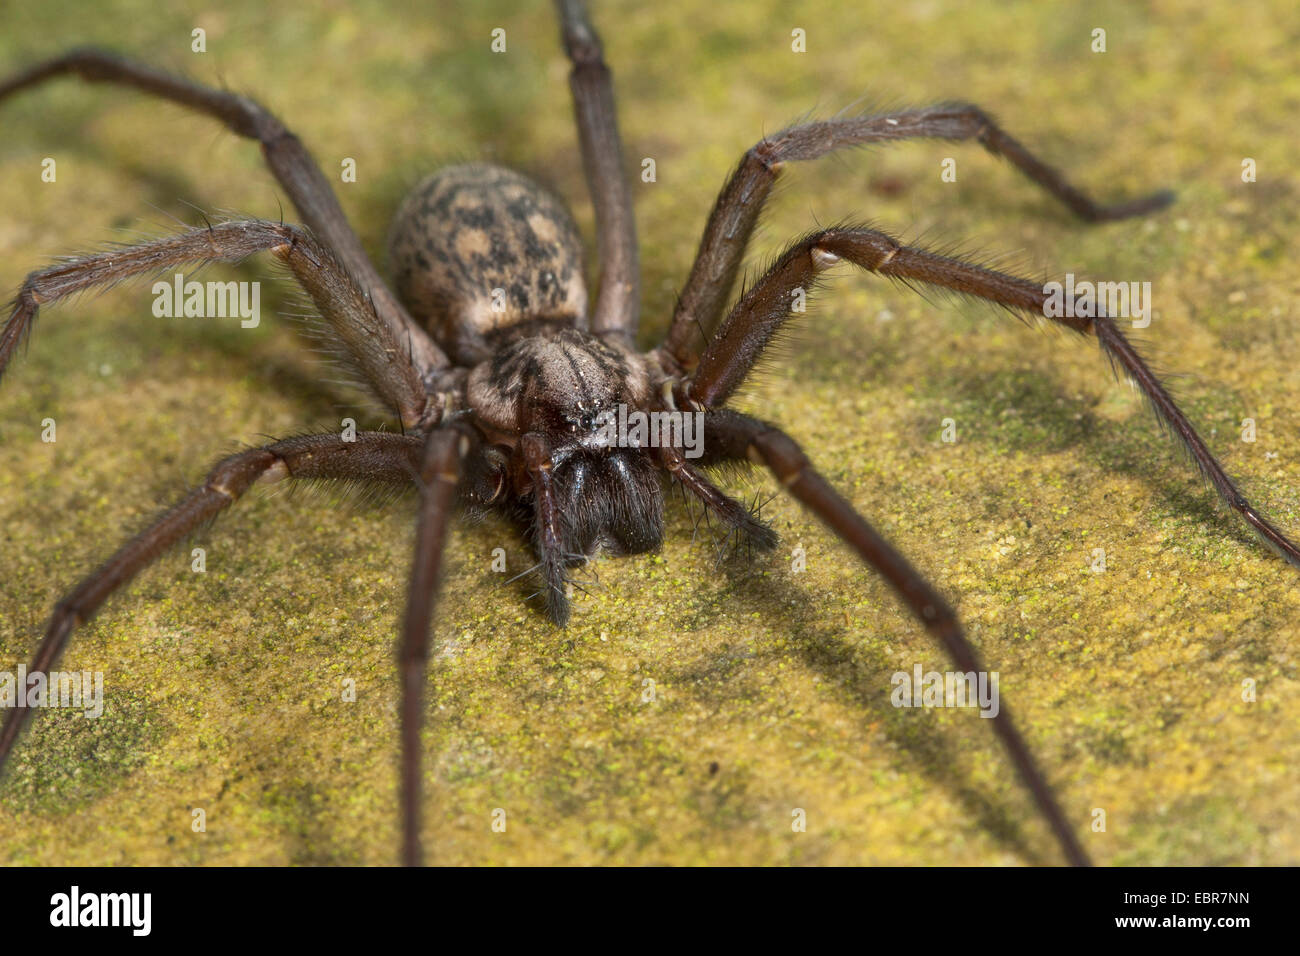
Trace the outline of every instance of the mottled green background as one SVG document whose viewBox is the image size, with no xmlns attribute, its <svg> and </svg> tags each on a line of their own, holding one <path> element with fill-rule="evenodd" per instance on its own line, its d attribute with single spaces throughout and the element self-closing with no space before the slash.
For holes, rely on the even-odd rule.
<svg viewBox="0 0 1300 956">
<path fill-rule="evenodd" d="M 896 233 L 1003 255 L 1027 274 L 1151 281 L 1156 317 L 1142 338 L 1216 452 L 1282 526 L 1300 532 L 1296 230 L 1300 23 L 1292 3 L 887 3 L 595 2 L 616 81 L 631 170 L 655 157 L 659 181 L 634 186 L 644 260 L 645 344 L 663 332 L 714 192 L 746 146 L 808 111 L 965 97 L 995 112 L 1014 134 L 1105 197 L 1175 186 L 1178 205 L 1153 219 L 1087 229 L 978 146 L 920 143 L 789 167 L 752 262 L 819 222 L 869 217 Z M 1300 861 L 1300 696 L 1296 652 L 1300 578 L 1221 512 L 1127 385 L 1116 383 L 1092 342 L 1032 329 L 990 309 L 919 296 L 846 270 L 740 404 L 790 428 L 830 478 L 952 597 L 1096 860 L 1110 864 L 1293 864 Z M 491 549 L 504 547 L 512 574 L 531 560 L 503 523 L 455 531 L 431 676 L 426 841 L 442 863 L 1051 863 L 1058 853 L 987 727 L 972 711 L 893 709 L 887 692 L 893 671 L 949 665 L 883 586 L 794 505 L 778 498 L 767 511 L 785 539 L 777 554 L 721 572 L 678 500 L 662 556 L 599 563 L 599 586 L 560 632 L 522 601 L 532 586 L 491 572 Z M 188 550 L 169 554 L 76 636 L 65 667 L 105 671 L 109 709 L 100 721 L 43 713 L 0 786 L 0 860 L 13 863 L 393 863 L 397 854 L 393 640 L 408 563 L 414 502 L 369 509 L 258 490 L 203 536 L 208 573 L 192 574 Z M 0 69 L 89 40 L 256 95 L 300 134 L 336 182 L 342 157 L 357 159 L 358 183 L 338 187 L 344 207 L 376 256 L 400 195 L 422 173 L 445 161 L 488 156 L 533 170 L 565 194 L 591 236 L 562 58 L 548 4 L 334 4 L 49 2 L 0 13 Z M 0 397 L 0 669 L 28 658 L 54 600 L 224 452 L 353 414 L 365 428 L 383 424 L 381 412 L 337 403 L 326 371 L 273 314 L 292 300 L 267 286 L 263 327 L 153 318 L 145 284 L 48 309 Z M 188 205 L 276 218 L 279 194 L 255 146 L 171 105 L 67 79 L 0 105 L 0 283 L 10 289 L 51 257 L 199 217 Z M 268 278 L 265 258 L 209 277 Z M 207 29 L 208 53 L 189 52 L 192 27 Z M 489 53 L 492 28 L 507 29 L 508 53 Z M 941 419 L 956 419 L 958 443 L 939 443 Z M 958 183 L 940 182 L 940 161 L 957 158 Z M 39 181 L 44 156 L 57 158 L 57 184 Z M 1241 183 L 1242 158 L 1258 161 L 1258 183 Z M 38 439 L 44 417 L 57 419 L 57 444 Z M 807 572 L 792 575 L 790 551 L 806 548 Z M 793 28 L 807 30 L 807 54 L 790 52 Z M 1107 53 L 1090 52 L 1093 28 L 1107 29 Z M 1240 441 L 1242 418 L 1257 420 L 1258 442 Z M 190 808 L 206 810 L 207 833 L 192 833 Z M 1106 549 L 1106 573 L 1089 571 L 1093 548 Z M 1095 807 L 1106 810 L 1106 832 L 1087 831 Z M 807 833 L 791 832 L 792 809 L 807 811 Z M 357 681 L 358 702 L 340 701 L 344 678 Z M 506 809 L 507 832 L 491 832 L 493 808 Z M 737 491 L 771 493 L 758 478 Z"/>
</svg>

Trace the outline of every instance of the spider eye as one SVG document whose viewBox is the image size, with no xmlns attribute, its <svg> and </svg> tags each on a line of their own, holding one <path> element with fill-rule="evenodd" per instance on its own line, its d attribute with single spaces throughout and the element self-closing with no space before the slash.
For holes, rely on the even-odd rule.
<svg viewBox="0 0 1300 956">
<path fill-rule="evenodd" d="M 595 417 L 588 412 L 581 417 L 580 423 L 585 430 L 590 430 L 594 427 L 595 421 Z"/>
</svg>

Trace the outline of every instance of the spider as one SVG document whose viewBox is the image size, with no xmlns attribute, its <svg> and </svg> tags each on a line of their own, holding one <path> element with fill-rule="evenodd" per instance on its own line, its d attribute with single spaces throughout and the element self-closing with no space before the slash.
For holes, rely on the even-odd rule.
<svg viewBox="0 0 1300 956">
<path fill-rule="evenodd" d="M 237 134 L 254 139 L 307 227 L 261 220 L 229 220 L 62 263 L 25 278 L 0 337 L 0 374 L 29 333 L 39 306 L 118 281 L 180 266 L 271 254 L 285 265 L 315 304 L 333 340 L 403 426 L 403 433 L 304 434 L 228 456 L 213 467 L 204 483 L 120 549 L 58 602 L 28 670 L 35 675 L 53 669 L 75 628 L 160 554 L 230 506 L 256 483 L 331 478 L 419 490 L 416 544 L 398 650 L 400 680 L 402 860 L 422 863 L 420 737 L 432 621 L 447 529 L 455 511 L 500 511 L 514 520 L 535 550 L 546 613 L 560 627 L 569 620 L 568 571 L 600 552 L 629 556 L 654 551 L 662 542 L 664 483 L 673 482 L 743 545 L 770 550 L 777 538 L 757 513 L 716 487 L 705 469 L 732 463 L 758 465 L 880 574 L 964 673 L 985 668 L 945 598 L 815 471 L 795 440 L 775 426 L 726 407 L 777 333 L 830 269 L 846 264 L 905 283 L 954 290 L 1094 337 L 1109 362 L 1139 388 L 1226 504 L 1291 564 L 1300 564 L 1300 551 L 1243 497 L 1146 362 L 1110 317 L 1051 316 L 1041 284 L 901 242 L 876 229 L 850 225 L 820 229 L 796 240 L 733 301 L 735 279 L 762 210 L 784 165 L 851 147 L 917 138 L 973 140 L 1008 161 L 1086 222 L 1111 221 L 1157 211 L 1173 200 L 1169 192 L 1104 206 L 1078 190 L 972 105 L 953 104 L 799 123 L 760 141 L 746 152 L 718 195 L 662 343 L 642 353 L 635 347 L 640 299 L 638 249 L 609 70 L 581 0 L 557 0 L 562 42 L 572 65 L 570 81 L 584 169 L 595 209 L 600 278 L 593 304 L 587 299 L 580 238 L 561 200 L 517 172 L 485 163 L 445 168 L 419 185 L 398 211 L 390 238 L 393 286 L 387 285 L 362 249 L 321 170 L 294 134 L 257 103 L 97 49 L 77 49 L 0 82 L 0 99 L 63 74 L 132 87 L 215 117 Z M 1089 861 L 1005 704 L 990 722 L 1069 863 Z M 650 415 L 699 415 L 703 423 L 701 455 L 693 457 L 682 436 L 659 442 L 611 440 L 609 427 L 620 409 Z M 20 704 L 7 713 L 0 731 L 1 769 L 31 711 Z"/>
</svg>

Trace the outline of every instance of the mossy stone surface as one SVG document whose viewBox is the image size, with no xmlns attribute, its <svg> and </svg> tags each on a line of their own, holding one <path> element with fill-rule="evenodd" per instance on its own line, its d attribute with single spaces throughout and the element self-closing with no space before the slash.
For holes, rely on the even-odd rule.
<svg viewBox="0 0 1300 956">
<path fill-rule="evenodd" d="M 617 84 L 630 176 L 653 157 L 658 181 L 634 183 L 644 268 L 643 345 L 662 335 L 715 192 L 747 146 L 813 109 L 823 116 L 858 102 L 974 101 L 1086 189 L 1108 198 L 1173 186 L 1178 204 L 1151 219 L 1088 228 L 975 144 L 915 143 L 789 166 L 749 262 L 756 267 L 817 223 L 869 219 L 895 234 L 997 254 L 1024 274 L 1150 281 L 1156 314 L 1139 339 L 1244 491 L 1285 528 L 1300 533 L 1300 355 L 1294 117 L 1300 109 L 1294 4 L 782 3 L 747 0 L 647 3 L 593 3 Z M 1300 863 L 1300 682 L 1296 681 L 1300 578 L 1225 513 L 1090 340 L 1031 328 L 992 309 L 914 293 L 844 269 L 798 322 L 737 405 L 786 426 L 833 483 L 951 597 L 1094 858 L 1107 865 Z M 675 496 L 662 555 L 598 562 L 599 581 L 562 632 L 526 603 L 528 552 L 504 522 L 455 529 L 430 672 L 425 837 L 432 861 L 450 864 L 1048 863 L 1060 858 L 986 723 L 969 710 L 895 709 L 890 675 L 950 664 L 882 584 L 794 504 L 778 496 L 765 511 L 784 539 L 776 553 L 724 568 Z M 169 553 L 75 634 L 64 667 L 105 672 L 105 717 L 39 714 L 0 785 L 0 861 L 9 864 L 390 864 L 398 858 L 394 637 L 402 609 L 415 506 L 344 507 L 281 487 L 257 490 L 186 548 Z M 437 164 L 486 157 L 536 173 L 567 196 L 590 244 L 592 234 L 557 31 L 547 4 L 462 3 L 434 13 L 402 4 L 135 3 L 51 1 L 7 14 L 0 52 L 4 72 L 77 43 L 98 43 L 259 97 L 305 140 L 376 258 L 403 191 Z M 334 376 L 273 313 L 296 309 L 290 289 L 267 282 L 263 324 L 154 318 L 147 282 L 45 308 L 26 354 L 0 385 L 0 669 L 28 660 L 54 601 L 222 455 L 245 444 L 356 418 L 362 428 L 393 424 L 328 383 Z M 191 206 L 273 218 L 294 215 L 253 145 L 178 107 L 68 78 L 0 104 L 0 281 L 9 288 L 53 257 L 201 220 Z M 205 275 L 250 281 L 275 275 L 264 257 Z M 776 484 L 761 476 L 728 485 L 739 494 L 770 496 Z M 507 29 L 507 53 L 489 52 L 493 28 Z M 357 160 L 357 183 L 337 181 L 346 157 Z M 202 546 L 207 573 L 192 573 L 189 548 Z M 193 28 L 206 29 L 207 53 L 190 52 Z M 57 160 L 57 182 L 40 181 L 43 158 Z M 504 548 L 509 575 L 492 571 L 493 548 Z M 807 53 L 791 52 L 793 29 L 806 29 Z M 44 418 L 57 420 L 57 442 L 40 441 Z M 1242 183 L 1243 159 L 1257 163 L 1258 182 Z M 1091 52 L 1096 27 L 1107 30 L 1107 52 Z M 957 182 L 940 180 L 946 157 L 956 159 Z"/>
</svg>

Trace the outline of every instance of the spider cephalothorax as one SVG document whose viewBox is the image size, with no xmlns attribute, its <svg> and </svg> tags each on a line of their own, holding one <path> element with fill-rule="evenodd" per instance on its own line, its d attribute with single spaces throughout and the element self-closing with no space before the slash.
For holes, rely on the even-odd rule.
<svg viewBox="0 0 1300 956">
<path fill-rule="evenodd" d="M 476 164 L 446 168 L 419 185 L 401 207 L 389 242 L 398 295 L 449 356 L 469 372 L 446 397 L 489 446 L 493 495 L 478 503 L 506 508 L 538 548 L 547 612 L 561 625 L 570 617 L 563 570 L 602 551 L 621 556 L 658 549 L 664 532 L 660 473 L 650 448 L 620 444 L 615 427 L 620 413 L 647 414 L 666 377 L 655 361 L 632 348 L 622 336 L 602 337 L 590 334 L 580 239 L 562 202 L 518 172 L 492 165 Z"/>
<path fill-rule="evenodd" d="M 297 138 L 259 104 L 99 50 L 77 50 L 0 81 L 0 98 L 64 73 L 134 87 L 207 113 L 254 140 L 309 229 L 258 220 L 230 221 L 60 264 L 27 276 L 0 337 L 0 372 L 29 331 L 39 306 L 106 284 L 184 265 L 272 252 L 311 296 L 332 339 L 406 431 L 304 435 L 241 452 L 217 463 L 205 483 L 112 556 L 58 603 L 28 673 L 48 673 L 74 629 L 156 556 L 229 506 L 259 480 L 338 479 L 420 487 L 419 518 L 400 648 L 404 860 L 420 861 L 420 737 L 431 620 L 447 528 L 455 506 L 499 509 L 515 518 L 536 551 L 546 606 L 558 624 L 568 619 L 565 569 L 601 551 L 632 555 L 657 548 L 663 538 L 663 486 L 672 480 L 730 534 L 764 548 L 776 538 L 748 509 L 716 487 L 701 468 L 734 462 L 760 465 L 884 578 L 965 673 L 985 670 L 945 599 L 815 471 L 796 443 L 779 428 L 726 407 L 772 338 L 826 270 L 848 264 L 875 274 L 979 297 L 1095 337 L 1106 358 L 1140 388 L 1230 509 L 1290 562 L 1300 565 L 1300 551 L 1245 499 L 1113 318 L 1047 310 L 1041 284 L 901 243 L 879 230 L 847 226 L 818 230 L 794 242 L 727 309 L 732 287 L 766 199 L 783 165 L 853 146 L 921 137 L 974 141 L 1013 164 L 1087 222 L 1114 220 L 1160 209 L 1171 200 L 1167 192 L 1113 205 L 1099 205 L 1038 159 L 974 106 L 956 104 L 800 123 L 749 148 L 718 196 L 662 344 L 644 353 L 636 349 L 640 280 L 636 234 L 617 127 L 610 72 L 579 0 L 558 0 L 582 157 L 596 213 L 600 279 L 593 302 L 586 291 L 580 241 L 564 203 L 520 174 L 491 165 L 452 166 L 422 183 L 399 210 L 390 239 L 395 295 L 365 254 L 320 170 Z M 1003 702 L 990 722 L 1069 860 L 1082 864 L 1087 858 Z M 9 712 L 0 733 L 0 763 L 9 753 L 30 710 L 24 702 Z"/>
<path fill-rule="evenodd" d="M 611 429 L 621 409 L 646 414 L 651 393 L 649 361 L 624 347 L 570 327 L 539 330 L 536 323 L 522 318 L 516 338 L 508 328 L 497 333 L 504 341 L 494 357 L 476 366 L 469 374 L 466 392 L 467 416 L 483 435 L 492 437 L 508 475 L 501 489 L 515 516 L 536 545 L 543 570 L 546 603 L 553 620 L 563 625 L 569 615 L 562 568 L 584 561 L 602 549 L 619 556 L 658 549 L 663 537 L 663 509 L 660 473 L 650 448 L 622 446 Z"/>
</svg>

